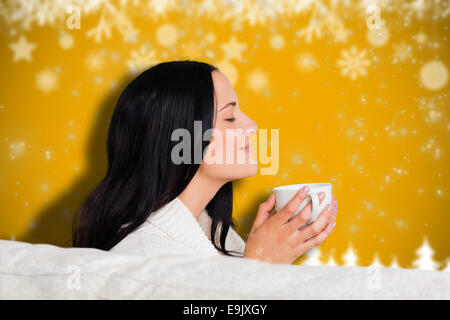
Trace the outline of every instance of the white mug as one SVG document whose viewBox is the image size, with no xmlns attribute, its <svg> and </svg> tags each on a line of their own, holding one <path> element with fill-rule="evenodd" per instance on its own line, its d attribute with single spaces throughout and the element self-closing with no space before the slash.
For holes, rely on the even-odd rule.
<svg viewBox="0 0 450 320">
<path fill-rule="evenodd" d="M 273 188 L 273 191 L 276 198 L 275 209 L 277 212 L 283 208 L 294 196 L 303 186 L 307 185 L 310 189 L 307 196 L 293 215 L 289 220 L 293 219 L 300 211 L 312 201 L 312 213 L 311 217 L 300 229 L 310 224 L 316 220 L 327 204 L 331 203 L 333 199 L 332 194 L 332 187 L 331 183 L 307 183 L 303 184 L 297 184 L 281 186 Z M 326 195 L 320 204 L 319 202 L 318 193 L 322 192 Z"/>
</svg>

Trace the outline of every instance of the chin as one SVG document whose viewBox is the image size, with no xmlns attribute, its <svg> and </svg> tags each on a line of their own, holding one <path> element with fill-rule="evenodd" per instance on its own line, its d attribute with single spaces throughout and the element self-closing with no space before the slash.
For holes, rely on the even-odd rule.
<svg viewBox="0 0 450 320">
<path fill-rule="evenodd" d="M 219 176 L 217 174 L 218 172 L 216 168 L 215 177 L 219 179 L 224 179 L 228 181 L 243 179 L 244 178 L 254 176 L 258 173 L 258 164 L 242 164 L 238 165 L 230 165 L 221 168 Z"/>
<path fill-rule="evenodd" d="M 246 165 L 236 170 L 236 174 L 237 172 L 239 176 L 238 179 L 254 176 L 258 173 L 258 165 L 256 164 L 246 164 Z"/>
<path fill-rule="evenodd" d="M 257 164 L 254 164 L 250 165 L 251 172 L 250 176 L 255 176 L 258 172 L 258 166 Z"/>
</svg>

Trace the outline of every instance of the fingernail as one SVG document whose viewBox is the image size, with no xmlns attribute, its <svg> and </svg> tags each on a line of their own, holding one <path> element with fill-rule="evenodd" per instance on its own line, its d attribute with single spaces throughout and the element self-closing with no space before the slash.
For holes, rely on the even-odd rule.
<svg viewBox="0 0 450 320">
<path fill-rule="evenodd" d="M 332 226 L 333 229 L 336 225 L 336 222 L 334 222 Z"/>
<path fill-rule="evenodd" d="M 306 187 L 303 187 L 303 193 L 307 193 L 308 192 L 310 188 L 308 186 L 304 186 Z"/>
</svg>

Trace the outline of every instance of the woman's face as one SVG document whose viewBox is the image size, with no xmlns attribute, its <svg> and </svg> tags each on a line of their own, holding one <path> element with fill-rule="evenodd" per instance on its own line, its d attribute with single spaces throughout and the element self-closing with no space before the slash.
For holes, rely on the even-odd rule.
<svg viewBox="0 0 450 320">
<path fill-rule="evenodd" d="M 256 123 L 245 114 L 240 108 L 236 94 L 226 76 L 222 73 L 216 70 L 212 72 L 215 95 L 215 116 L 211 141 L 204 156 L 200 169 L 205 174 L 210 178 L 229 181 L 255 175 L 258 169 L 256 158 L 253 154 L 254 150 L 251 144 L 250 135 L 256 133 L 258 129 Z"/>
</svg>

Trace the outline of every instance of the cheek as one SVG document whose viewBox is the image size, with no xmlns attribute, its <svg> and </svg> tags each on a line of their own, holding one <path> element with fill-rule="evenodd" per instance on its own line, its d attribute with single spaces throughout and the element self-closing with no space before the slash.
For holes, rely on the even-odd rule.
<svg viewBox="0 0 450 320">
<path fill-rule="evenodd" d="M 225 132 L 221 131 L 214 135 L 210 147 L 215 151 L 216 157 L 221 158 L 223 164 L 233 165 L 236 164 L 243 164 L 242 161 L 248 162 L 248 158 L 252 156 L 246 151 L 241 149 L 248 142 L 252 143 L 245 136 L 231 133 L 230 132 L 228 138 Z"/>
<path fill-rule="evenodd" d="M 234 180 L 252 176 L 256 174 L 258 170 L 258 167 L 253 155 L 239 148 L 245 145 L 245 140 L 242 146 L 238 143 L 238 138 L 234 137 L 234 140 L 231 136 L 227 139 L 225 134 L 212 135 L 213 136 L 204 157 L 203 170 L 209 176 L 216 178 L 227 180 Z M 253 161 L 249 159 L 253 157 Z"/>
<path fill-rule="evenodd" d="M 245 139 L 236 136 L 232 133 L 227 137 L 225 133 L 221 132 L 223 133 L 217 139 L 217 144 L 215 147 L 221 150 L 223 155 L 223 160 L 225 164 L 231 165 L 236 164 L 238 156 L 239 155 L 245 154 L 245 151 L 241 150 L 241 147 L 245 146 Z"/>
</svg>

